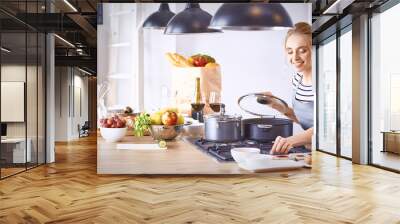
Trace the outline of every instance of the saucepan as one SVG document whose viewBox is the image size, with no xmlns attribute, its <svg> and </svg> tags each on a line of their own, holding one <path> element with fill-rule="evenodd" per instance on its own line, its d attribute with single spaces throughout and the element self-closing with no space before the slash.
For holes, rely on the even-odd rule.
<svg viewBox="0 0 400 224">
<path fill-rule="evenodd" d="M 293 123 L 291 120 L 283 118 L 277 118 L 273 115 L 269 114 L 263 111 L 268 111 L 268 106 L 275 109 L 279 109 L 279 111 L 285 111 L 289 110 L 288 104 L 280 98 L 270 95 L 259 93 L 252 93 L 243 96 L 239 98 L 238 103 L 239 107 L 244 111 L 250 114 L 257 116 L 256 118 L 250 118 L 242 120 L 242 130 L 243 138 L 246 139 L 253 140 L 261 142 L 270 142 L 275 140 L 277 136 L 286 137 L 293 135 Z"/>
<path fill-rule="evenodd" d="M 206 116 L 205 125 L 205 139 L 208 141 L 223 143 L 234 142 L 242 140 L 241 125 L 241 115 L 229 115 L 225 114 L 225 105 L 222 103 L 220 113 Z"/>
</svg>

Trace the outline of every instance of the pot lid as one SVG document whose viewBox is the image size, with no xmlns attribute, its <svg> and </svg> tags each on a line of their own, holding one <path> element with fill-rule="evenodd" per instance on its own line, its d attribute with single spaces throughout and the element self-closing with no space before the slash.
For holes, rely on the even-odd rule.
<svg viewBox="0 0 400 224">
<path fill-rule="evenodd" d="M 214 114 L 212 114 L 207 116 L 207 119 L 215 119 L 219 122 L 234 121 L 239 121 L 241 120 L 241 116 L 239 115 L 228 115 L 224 114 L 226 115 Z"/>
<path fill-rule="evenodd" d="M 267 117 L 275 116 L 275 114 L 279 113 L 283 114 L 288 112 L 289 108 L 287 103 L 283 100 L 275 96 L 262 93 L 252 93 L 242 96 L 238 100 L 238 104 L 241 109 L 246 112 L 253 115 Z"/>
<path fill-rule="evenodd" d="M 242 117 L 239 115 L 229 115 L 225 114 L 225 104 L 221 104 L 221 109 L 220 113 L 218 113 L 212 114 L 207 116 L 207 119 L 215 119 L 220 122 L 231 121 L 240 121 Z"/>
</svg>

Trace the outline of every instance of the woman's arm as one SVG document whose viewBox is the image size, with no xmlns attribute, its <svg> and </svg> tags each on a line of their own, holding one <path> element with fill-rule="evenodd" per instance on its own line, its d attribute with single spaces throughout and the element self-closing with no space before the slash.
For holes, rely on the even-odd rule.
<svg viewBox="0 0 400 224">
<path fill-rule="evenodd" d="M 296 123 L 300 123 L 299 122 L 295 114 L 293 109 L 289 107 L 288 106 L 288 111 L 285 113 L 283 113 L 285 116 L 292 120 Z"/>
<path fill-rule="evenodd" d="M 282 153 L 287 154 L 288 152 L 291 148 L 300 146 L 305 145 L 307 149 L 311 149 L 312 138 L 313 132 L 313 128 L 309 128 L 309 129 L 295 135 L 285 138 L 278 136 L 275 140 L 274 144 L 270 152 L 271 154 L 278 153 Z"/>
<path fill-rule="evenodd" d="M 293 147 L 296 147 L 304 145 L 310 145 L 312 142 L 313 128 L 310 128 L 302 132 L 297 134 L 290 137 L 288 138 L 292 138 L 293 142 Z"/>
</svg>

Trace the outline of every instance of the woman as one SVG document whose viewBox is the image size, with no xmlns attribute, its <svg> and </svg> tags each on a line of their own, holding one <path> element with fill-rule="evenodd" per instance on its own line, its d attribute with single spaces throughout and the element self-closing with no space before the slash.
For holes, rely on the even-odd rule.
<svg viewBox="0 0 400 224">
<path fill-rule="evenodd" d="M 312 35 L 311 26 L 305 22 L 300 22 L 287 32 L 285 43 L 285 50 L 289 63 L 292 65 L 296 72 L 292 79 L 293 92 L 292 97 L 292 107 L 286 112 L 279 110 L 286 116 L 300 125 L 305 130 L 295 135 L 286 138 L 279 136 L 277 137 L 271 150 L 271 154 L 279 153 L 282 154 L 286 154 L 293 147 L 305 146 L 307 149 L 311 149 L 311 145 L 313 132 L 314 104 L 314 95 L 312 85 L 312 61 L 311 57 L 312 43 Z"/>
</svg>

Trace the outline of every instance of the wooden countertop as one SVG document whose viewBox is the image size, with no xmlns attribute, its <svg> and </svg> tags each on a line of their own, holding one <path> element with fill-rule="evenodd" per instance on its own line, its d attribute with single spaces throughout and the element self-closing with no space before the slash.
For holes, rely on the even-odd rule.
<svg viewBox="0 0 400 224">
<path fill-rule="evenodd" d="M 190 143 L 183 140 L 176 140 L 167 142 L 168 149 L 164 151 L 141 151 L 117 149 L 117 143 L 108 143 L 98 136 L 97 145 L 97 173 L 100 174 L 246 174 L 253 173 L 239 168 L 235 162 L 219 162 L 211 156 L 206 154 L 198 149 Z M 149 136 L 141 137 L 126 136 L 120 143 L 155 143 L 153 139 Z"/>
</svg>

